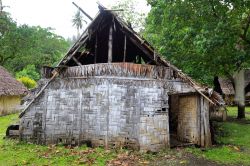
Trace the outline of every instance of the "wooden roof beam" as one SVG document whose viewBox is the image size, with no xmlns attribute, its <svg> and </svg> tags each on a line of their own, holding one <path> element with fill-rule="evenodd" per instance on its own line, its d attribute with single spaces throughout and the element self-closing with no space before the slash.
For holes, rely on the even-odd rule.
<svg viewBox="0 0 250 166">
<path fill-rule="evenodd" d="M 78 8 L 84 15 L 92 21 L 93 21 L 93 18 L 88 14 L 80 7 L 75 3 L 73 1 L 72 4 Z"/>
<path fill-rule="evenodd" d="M 75 63 L 79 66 L 83 65 L 73 56 L 72 58 Z"/>
</svg>

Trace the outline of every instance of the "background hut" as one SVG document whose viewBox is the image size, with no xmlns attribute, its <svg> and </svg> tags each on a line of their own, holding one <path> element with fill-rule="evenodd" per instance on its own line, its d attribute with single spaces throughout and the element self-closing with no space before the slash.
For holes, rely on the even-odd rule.
<svg viewBox="0 0 250 166">
<path fill-rule="evenodd" d="M 19 82 L 14 78 L 12 76 L 8 71 L 1 66 L 0 67 L 0 116 L 13 113 L 17 111 L 21 101 L 21 97 L 26 94 L 27 90 L 24 86 L 24 85 Z"/>
<path fill-rule="evenodd" d="M 214 80 L 214 90 L 223 96 L 224 102 L 225 100 L 226 105 L 234 105 L 235 103 L 235 93 L 234 82 L 233 82 L 229 79 L 221 77 L 215 77 Z M 245 93 L 246 104 L 248 104 L 249 106 L 250 98 L 249 86 L 250 80 L 250 71 L 249 69 L 245 69 L 245 89 L 246 95 Z"/>
</svg>

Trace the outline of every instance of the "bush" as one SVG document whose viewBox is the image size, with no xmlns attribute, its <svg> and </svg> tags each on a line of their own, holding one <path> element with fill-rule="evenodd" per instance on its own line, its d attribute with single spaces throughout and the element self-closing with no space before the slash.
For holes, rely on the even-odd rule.
<svg viewBox="0 0 250 166">
<path fill-rule="evenodd" d="M 39 74 L 36 70 L 36 69 L 35 65 L 27 65 L 24 69 L 16 73 L 16 78 L 27 77 L 37 81 L 38 80 L 40 79 L 40 75 Z"/>
<path fill-rule="evenodd" d="M 32 79 L 28 77 L 21 77 L 17 79 L 18 81 L 22 83 L 29 89 L 35 88 L 37 84 L 36 81 L 35 81 Z"/>
</svg>

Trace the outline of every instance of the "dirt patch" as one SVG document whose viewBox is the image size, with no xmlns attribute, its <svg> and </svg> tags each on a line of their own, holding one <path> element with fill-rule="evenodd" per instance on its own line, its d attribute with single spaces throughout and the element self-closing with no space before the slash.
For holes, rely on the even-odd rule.
<svg viewBox="0 0 250 166">
<path fill-rule="evenodd" d="M 203 158 L 199 158 L 189 153 L 184 153 L 186 154 L 181 154 L 181 156 L 169 155 L 166 156 L 158 159 L 150 163 L 149 165 L 166 166 L 166 165 L 171 166 L 177 166 L 181 165 L 186 166 L 223 166 L 222 164 L 218 164 L 218 163 L 207 160 Z"/>
<path fill-rule="evenodd" d="M 137 155 L 133 154 L 125 153 L 121 153 L 123 154 L 119 154 L 116 159 L 112 160 L 107 163 L 107 166 L 130 166 L 134 165 L 143 164 L 141 163 L 148 164 L 143 162 L 144 161 L 140 162 L 141 159 Z"/>
<path fill-rule="evenodd" d="M 107 163 L 108 166 L 133 166 L 135 165 L 140 166 L 144 165 L 151 166 L 156 166 L 154 165 L 161 166 L 177 166 L 181 165 L 186 166 L 223 166 L 222 164 L 218 164 L 218 163 L 207 160 L 203 158 L 199 158 L 190 153 L 186 153 L 184 149 L 173 149 L 168 151 L 157 153 L 152 153 L 142 154 L 134 152 L 128 153 L 123 153 L 118 155 L 117 158 Z"/>
</svg>

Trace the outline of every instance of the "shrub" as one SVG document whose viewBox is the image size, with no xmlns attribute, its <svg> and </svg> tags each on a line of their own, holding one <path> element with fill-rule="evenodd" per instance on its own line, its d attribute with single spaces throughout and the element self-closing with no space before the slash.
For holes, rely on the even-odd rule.
<svg viewBox="0 0 250 166">
<path fill-rule="evenodd" d="M 16 78 L 27 77 L 32 78 L 30 79 L 36 80 L 36 81 L 40 79 L 40 75 L 39 74 L 36 70 L 36 69 L 35 65 L 28 65 L 24 68 L 22 68 L 24 69 L 16 73 Z"/>
<path fill-rule="evenodd" d="M 36 87 L 37 84 L 36 81 L 35 81 L 32 79 L 28 77 L 24 77 L 26 76 L 22 77 L 21 77 L 17 79 L 17 80 L 25 85 L 28 89 L 32 89 L 32 88 Z"/>
</svg>

